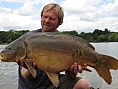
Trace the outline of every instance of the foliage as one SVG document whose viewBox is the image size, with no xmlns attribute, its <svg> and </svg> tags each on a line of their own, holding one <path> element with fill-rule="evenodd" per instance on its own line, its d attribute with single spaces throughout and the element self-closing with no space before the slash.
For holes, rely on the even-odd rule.
<svg viewBox="0 0 118 89">
<path fill-rule="evenodd" d="M 13 30 L 5 31 L 0 31 L 0 41 L 1 45 L 3 43 L 9 43 L 13 41 L 21 36 L 26 33 L 30 31 L 28 30 L 20 30 L 22 31 L 18 30 L 20 31 L 15 30 L 11 29 Z"/>
<path fill-rule="evenodd" d="M 78 33 L 74 30 L 72 31 L 63 31 L 63 34 L 68 34 L 78 36 Z"/>
<path fill-rule="evenodd" d="M 71 31 L 64 31 L 61 33 L 65 34 L 69 34 L 81 37 L 90 42 L 118 42 L 118 32 L 110 32 L 110 29 L 109 31 L 106 27 L 105 30 L 102 30 L 96 29 L 92 32 L 91 33 L 89 32 L 90 33 L 81 32 L 79 35 L 75 30 Z M 21 30 L 17 31 L 19 30 L 12 30 L 14 29 L 7 31 L 0 31 L 0 44 L 7 43 L 9 43 L 13 41 L 21 36 L 26 33 L 30 31 L 28 30 Z"/>
<path fill-rule="evenodd" d="M 106 27 L 105 30 L 103 30 L 95 29 L 93 32 L 89 33 L 91 32 L 88 33 L 82 32 L 79 34 L 75 31 L 65 31 L 61 33 L 74 35 L 81 37 L 90 42 L 118 42 L 118 32 L 110 32 L 110 29 L 109 31 Z"/>
</svg>

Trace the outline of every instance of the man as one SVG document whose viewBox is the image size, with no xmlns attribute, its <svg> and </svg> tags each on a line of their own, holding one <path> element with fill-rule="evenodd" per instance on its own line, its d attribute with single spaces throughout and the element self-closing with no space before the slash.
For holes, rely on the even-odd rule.
<svg viewBox="0 0 118 89">
<path fill-rule="evenodd" d="M 82 66 L 78 65 L 76 62 L 71 66 L 69 67 L 71 68 L 67 70 L 69 71 L 65 71 L 66 75 L 59 74 L 59 78 L 60 82 L 59 86 L 56 88 L 53 85 L 49 79 L 45 72 L 37 68 L 36 62 L 35 64 L 30 58 L 30 62 L 31 66 L 35 68 L 37 72 L 37 74 L 36 78 L 33 78 L 31 74 L 27 68 L 27 67 L 24 62 L 24 59 L 21 59 L 16 61 L 18 63 L 19 67 L 19 76 L 18 89 L 85 89 L 89 89 L 89 85 L 87 81 L 87 80 L 79 78 L 80 77 L 76 77 L 77 73 L 80 72 L 80 73 L 82 72 L 82 68 L 87 67 L 87 65 L 86 64 Z M 37 30 L 31 32 L 55 32 L 59 26 L 60 25 L 63 23 L 63 19 L 64 13 L 62 9 L 58 4 L 51 3 L 47 5 L 42 9 L 41 16 L 41 24 L 42 28 Z"/>
</svg>

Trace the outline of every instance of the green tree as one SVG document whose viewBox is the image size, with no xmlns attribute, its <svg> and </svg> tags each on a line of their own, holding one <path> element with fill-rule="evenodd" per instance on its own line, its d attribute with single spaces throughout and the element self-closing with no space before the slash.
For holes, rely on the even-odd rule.
<svg viewBox="0 0 118 89">
<path fill-rule="evenodd" d="M 3 43 L 9 43 L 13 41 L 24 34 L 30 31 L 28 30 L 23 30 L 19 31 L 11 29 L 12 30 L 6 31 L 0 31 L 0 44 Z"/>
<path fill-rule="evenodd" d="M 118 42 L 118 34 L 116 34 L 114 40 L 116 42 Z"/>
<path fill-rule="evenodd" d="M 99 36 L 98 37 L 98 41 L 101 42 L 107 42 L 108 40 L 108 35 L 101 35 Z"/>
<path fill-rule="evenodd" d="M 85 32 L 81 32 L 79 36 L 85 39 L 86 32 L 85 34 Z"/>
<path fill-rule="evenodd" d="M 68 34 L 78 36 L 78 31 L 77 33 L 74 29 L 73 31 L 65 31 L 61 32 L 64 34 Z"/>
<path fill-rule="evenodd" d="M 110 31 L 106 28 L 105 27 L 104 35 L 109 34 Z"/>
<path fill-rule="evenodd" d="M 114 32 L 115 33 L 110 33 L 109 36 L 108 41 L 111 42 L 115 41 L 115 36 L 118 34 Z"/>
</svg>

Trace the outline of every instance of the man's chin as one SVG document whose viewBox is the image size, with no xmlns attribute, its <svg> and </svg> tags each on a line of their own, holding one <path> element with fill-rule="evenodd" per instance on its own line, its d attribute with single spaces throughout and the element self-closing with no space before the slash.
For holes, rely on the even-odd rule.
<svg viewBox="0 0 118 89">
<path fill-rule="evenodd" d="M 41 29 L 43 30 L 41 31 L 46 32 L 51 32 L 53 30 L 51 28 L 47 27 Z"/>
</svg>

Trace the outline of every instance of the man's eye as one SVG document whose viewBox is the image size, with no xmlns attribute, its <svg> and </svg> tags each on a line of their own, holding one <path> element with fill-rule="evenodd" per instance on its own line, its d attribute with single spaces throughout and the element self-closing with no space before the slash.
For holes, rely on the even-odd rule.
<svg viewBox="0 0 118 89">
<path fill-rule="evenodd" d="M 51 20 L 55 20 L 55 18 L 51 18 Z"/>
<path fill-rule="evenodd" d="M 43 18 L 47 18 L 47 16 L 43 16 Z"/>
</svg>

